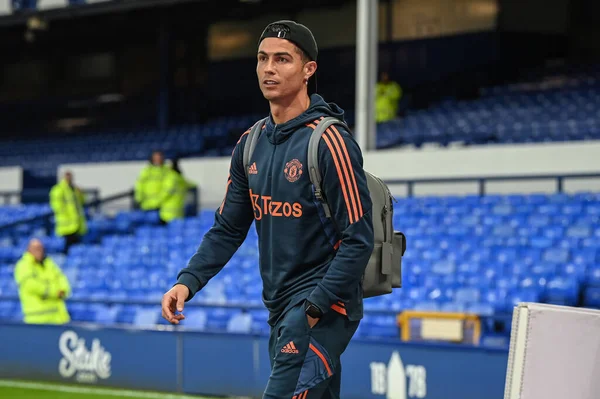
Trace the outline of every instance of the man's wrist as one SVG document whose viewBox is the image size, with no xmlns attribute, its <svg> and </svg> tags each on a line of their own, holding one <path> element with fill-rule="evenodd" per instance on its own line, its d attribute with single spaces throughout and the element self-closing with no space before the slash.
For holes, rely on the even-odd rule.
<svg viewBox="0 0 600 399">
<path fill-rule="evenodd" d="M 304 310 L 307 315 L 313 318 L 320 318 L 323 316 L 323 312 L 318 306 L 307 300 L 305 302 Z"/>
<path fill-rule="evenodd" d="M 178 285 L 182 285 L 188 288 L 189 292 L 188 296 L 185 301 L 191 300 L 196 293 L 201 289 L 201 285 L 197 279 L 192 275 L 188 273 L 182 273 L 179 277 L 173 286 L 174 287 Z"/>
</svg>

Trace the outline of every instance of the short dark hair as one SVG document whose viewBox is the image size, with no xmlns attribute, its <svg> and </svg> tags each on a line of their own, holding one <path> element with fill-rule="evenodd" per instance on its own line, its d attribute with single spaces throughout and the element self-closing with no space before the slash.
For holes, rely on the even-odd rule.
<svg viewBox="0 0 600 399">
<path fill-rule="evenodd" d="M 295 52 L 300 55 L 301 59 L 303 64 L 305 64 L 310 61 L 310 60 L 307 54 L 299 47 L 295 45 L 294 44 L 295 50 Z"/>
</svg>

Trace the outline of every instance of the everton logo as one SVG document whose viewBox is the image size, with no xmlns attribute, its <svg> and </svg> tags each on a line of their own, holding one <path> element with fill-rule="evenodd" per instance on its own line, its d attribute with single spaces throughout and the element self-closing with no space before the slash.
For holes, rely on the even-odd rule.
<svg viewBox="0 0 600 399">
<path fill-rule="evenodd" d="M 298 180 L 301 176 L 303 172 L 302 169 L 302 164 L 296 159 L 294 159 L 286 163 L 284 170 L 284 174 L 287 180 L 291 182 L 294 182 Z"/>
</svg>

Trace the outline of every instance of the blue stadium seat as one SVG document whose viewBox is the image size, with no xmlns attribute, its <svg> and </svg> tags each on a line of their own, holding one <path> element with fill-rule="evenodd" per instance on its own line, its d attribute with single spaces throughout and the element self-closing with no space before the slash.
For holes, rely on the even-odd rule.
<svg viewBox="0 0 600 399">
<path fill-rule="evenodd" d="M 509 313 L 519 301 L 538 301 L 575 306 L 582 297 L 585 306 L 600 306 L 600 228 L 596 227 L 600 197 L 594 193 L 550 195 L 512 195 L 429 197 L 400 199 L 395 206 L 409 216 L 398 219 L 412 241 L 404 259 L 403 288 L 388 296 L 366 299 L 365 304 L 366 317 L 358 336 L 397 337 L 399 332 L 393 317 L 371 317 L 370 312 L 405 310 L 468 312 L 485 316 Z M 214 222 L 213 210 L 204 210 L 196 217 L 179 220 L 167 226 L 159 226 L 155 215 L 149 217 L 137 211 L 120 213 L 113 217 L 97 217 L 99 242 L 74 245 L 67 256 L 57 253 L 62 242 L 35 227 L 0 236 L 0 318 L 6 318 L 18 302 L 1 300 L 5 297 L 15 298 L 17 290 L 12 277 L 13 264 L 21 255 L 30 231 L 37 229 L 37 234 L 53 250 L 50 254 L 64 270 L 72 284 L 73 298 L 69 305 L 73 320 L 105 324 L 126 323 L 141 326 L 165 324 L 156 306 L 141 306 L 134 303 L 159 303 L 162 295 L 173 283 L 176 274 L 196 250 L 201 238 Z M 185 313 L 184 328 L 213 331 L 268 333 L 267 314 L 263 309 L 240 313 L 239 306 L 252 305 L 262 306 L 262 286 L 256 263 L 258 253 L 256 232 L 251 229 L 247 239 L 224 269 L 193 299 L 193 303 L 204 303 L 205 307 L 189 306 Z M 106 305 L 76 301 L 84 300 L 130 301 L 135 305 Z"/>
<path fill-rule="evenodd" d="M 546 286 L 546 291 L 545 302 L 568 306 L 575 306 L 577 303 L 580 290 L 580 284 L 576 278 L 570 277 L 562 277 L 556 276 L 549 280 Z"/>
<path fill-rule="evenodd" d="M 462 288 L 455 291 L 454 296 L 454 302 L 465 304 L 466 303 L 476 303 L 480 301 L 481 293 L 478 288 Z"/>
<path fill-rule="evenodd" d="M 234 333 L 251 333 L 253 329 L 253 319 L 251 314 L 246 312 L 240 312 L 232 315 L 227 324 L 226 331 Z"/>
<path fill-rule="evenodd" d="M 493 315 L 495 311 L 493 306 L 487 303 L 483 303 L 479 302 L 480 303 L 473 303 L 467 306 L 465 312 L 481 316 L 491 316 Z"/>
<path fill-rule="evenodd" d="M 589 287 L 585 289 L 584 298 L 584 306 L 589 307 L 595 308 L 599 308 L 600 310 L 600 287 Z"/>
<path fill-rule="evenodd" d="M 590 286 L 596 287 L 600 287 L 600 264 L 598 264 L 591 266 L 588 270 L 588 272 L 587 281 Z"/>
</svg>

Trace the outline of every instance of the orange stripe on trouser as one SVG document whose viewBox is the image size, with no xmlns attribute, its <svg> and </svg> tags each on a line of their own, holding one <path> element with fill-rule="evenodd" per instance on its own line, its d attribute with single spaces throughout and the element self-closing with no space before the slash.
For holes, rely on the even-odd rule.
<svg viewBox="0 0 600 399">
<path fill-rule="evenodd" d="M 293 396 L 293 398 L 291 399 L 305 399 L 307 397 L 308 391 L 306 391 L 298 395 Z"/>
<path fill-rule="evenodd" d="M 331 377 L 332 373 L 331 368 L 330 368 L 328 363 L 324 356 L 313 344 L 309 344 L 309 348 L 318 356 L 325 366 L 326 369 L 329 377 L 330 375 Z"/>
<path fill-rule="evenodd" d="M 309 349 L 313 351 L 320 359 L 324 365 L 326 369 L 329 378 L 332 376 L 332 372 L 330 367 L 326 360 L 324 355 L 312 344 L 309 344 Z M 301 393 L 293 396 L 292 399 L 306 399 L 308 392 L 308 390 Z"/>
</svg>

